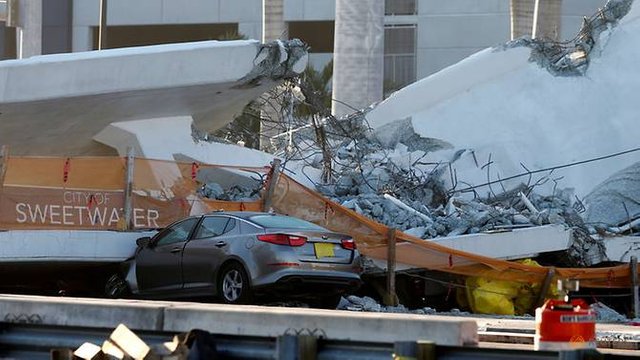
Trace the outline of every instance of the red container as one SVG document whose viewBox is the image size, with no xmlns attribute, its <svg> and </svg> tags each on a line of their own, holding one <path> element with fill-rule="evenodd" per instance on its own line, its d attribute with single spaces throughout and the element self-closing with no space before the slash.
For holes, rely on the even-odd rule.
<svg viewBox="0 0 640 360">
<path fill-rule="evenodd" d="M 596 349 L 595 323 L 595 313 L 584 300 L 578 299 L 568 302 L 553 299 L 547 301 L 544 305 L 536 310 L 536 334 L 534 340 L 534 350 L 565 350 L 589 348 Z"/>
</svg>

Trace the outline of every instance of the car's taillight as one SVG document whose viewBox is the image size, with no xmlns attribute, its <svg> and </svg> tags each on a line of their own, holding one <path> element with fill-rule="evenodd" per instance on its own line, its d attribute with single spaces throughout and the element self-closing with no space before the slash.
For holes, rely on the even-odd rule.
<svg viewBox="0 0 640 360">
<path fill-rule="evenodd" d="M 257 236 L 258 240 L 270 243 L 279 245 L 296 246 L 301 246 L 305 244 L 308 238 L 302 236 L 283 234 L 266 234 Z"/>
<path fill-rule="evenodd" d="M 355 250 L 356 248 L 356 244 L 354 240 L 352 239 L 342 239 L 341 242 L 341 244 L 344 249 L 351 250 Z"/>
</svg>

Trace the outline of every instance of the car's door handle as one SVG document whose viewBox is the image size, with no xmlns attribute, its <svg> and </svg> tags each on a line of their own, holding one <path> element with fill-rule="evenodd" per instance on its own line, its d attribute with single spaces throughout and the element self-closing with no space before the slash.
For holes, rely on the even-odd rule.
<svg viewBox="0 0 640 360">
<path fill-rule="evenodd" d="M 181 251 L 182 249 L 180 247 L 176 247 L 170 250 L 171 253 L 176 253 Z"/>
<path fill-rule="evenodd" d="M 227 243 L 226 242 L 221 240 L 222 241 L 218 241 L 215 245 L 217 247 L 222 247 L 227 245 Z"/>
</svg>

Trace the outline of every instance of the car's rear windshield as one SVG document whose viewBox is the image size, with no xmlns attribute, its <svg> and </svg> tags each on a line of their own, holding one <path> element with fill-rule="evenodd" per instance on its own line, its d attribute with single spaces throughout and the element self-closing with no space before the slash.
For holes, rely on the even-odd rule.
<svg viewBox="0 0 640 360">
<path fill-rule="evenodd" d="M 304 230 L 323 231 L 327 231 L 327 230 L 319 226 L 307 221 L 300 219 L 292 217 L 279 215 L 256 215 L 249 218 L 250 220 L 263 227 L 268 228 L 278 228 L 299 229 Z"/>
</svg>

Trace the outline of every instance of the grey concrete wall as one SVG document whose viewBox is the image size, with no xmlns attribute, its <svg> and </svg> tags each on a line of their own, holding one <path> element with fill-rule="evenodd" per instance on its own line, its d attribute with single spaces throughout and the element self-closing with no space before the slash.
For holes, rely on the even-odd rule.
<svg viewBox="0 0 640 360">
<path fill-rule="evenodd" d="M 588 17 L 594 14 L 597 10 L 605 5 L 606 0 L 563 0 L 562 7 L 562 19 L 561 40 L 570 40 L 576 35 L 581 26 L 583 17 Z"/>
<path fill-rule="evenodd" d="M 238 31 L 252 39 L 262 39 L 262 0 L 189 0 L 188 4 L 182 1 L 168 0 L 138 0 L 134 2 L 129 0 L 108 0 L 108 25 L 150 25 L 185 24 L 238 23 Z M 97 26 L 99 21 L 99 0 L 73 0 L 73 51 L 86 51 L 92 49 L 93 37 L 91 28 Z"/>
<path fill-rule="evenodd" d="M 43 24 L 42 28 L 43 38 L 42 50 L 43 54 L 60 53 L 71 52 L 71 32 L 72 10 L 72 0 L 47 0 L 43 2 Z"/>
<path fill-rule="evenodd" d="M 284 15 L 285 21 L 299 21 L 335 20 L 335 0 L 284 0 Z"/>
<path fill-rule="evenodd" d="M 484 48 L 509 40 L 510 32 L 510 13 L 508 0 L 420 0 L 418 4 L 417 65 L 417 77 L 422 78 L 438 71 Z"/>
<path fill-rule="evenodd" d="M 261 22 L 262 0 L 190 0 L 186 2 L 171 0 L 138 0 L 134 2 L 129 0 L 109 0 L 108 9 L 109 23 L 113 25 L 176 24 L 190 24 L 228 22 L 245 22 L 250 21 Z M 74 0 L 74 23 L 78 25 L 90 25 L 94 26 L 98 24 L 99 0 Z"/>
</svg>

